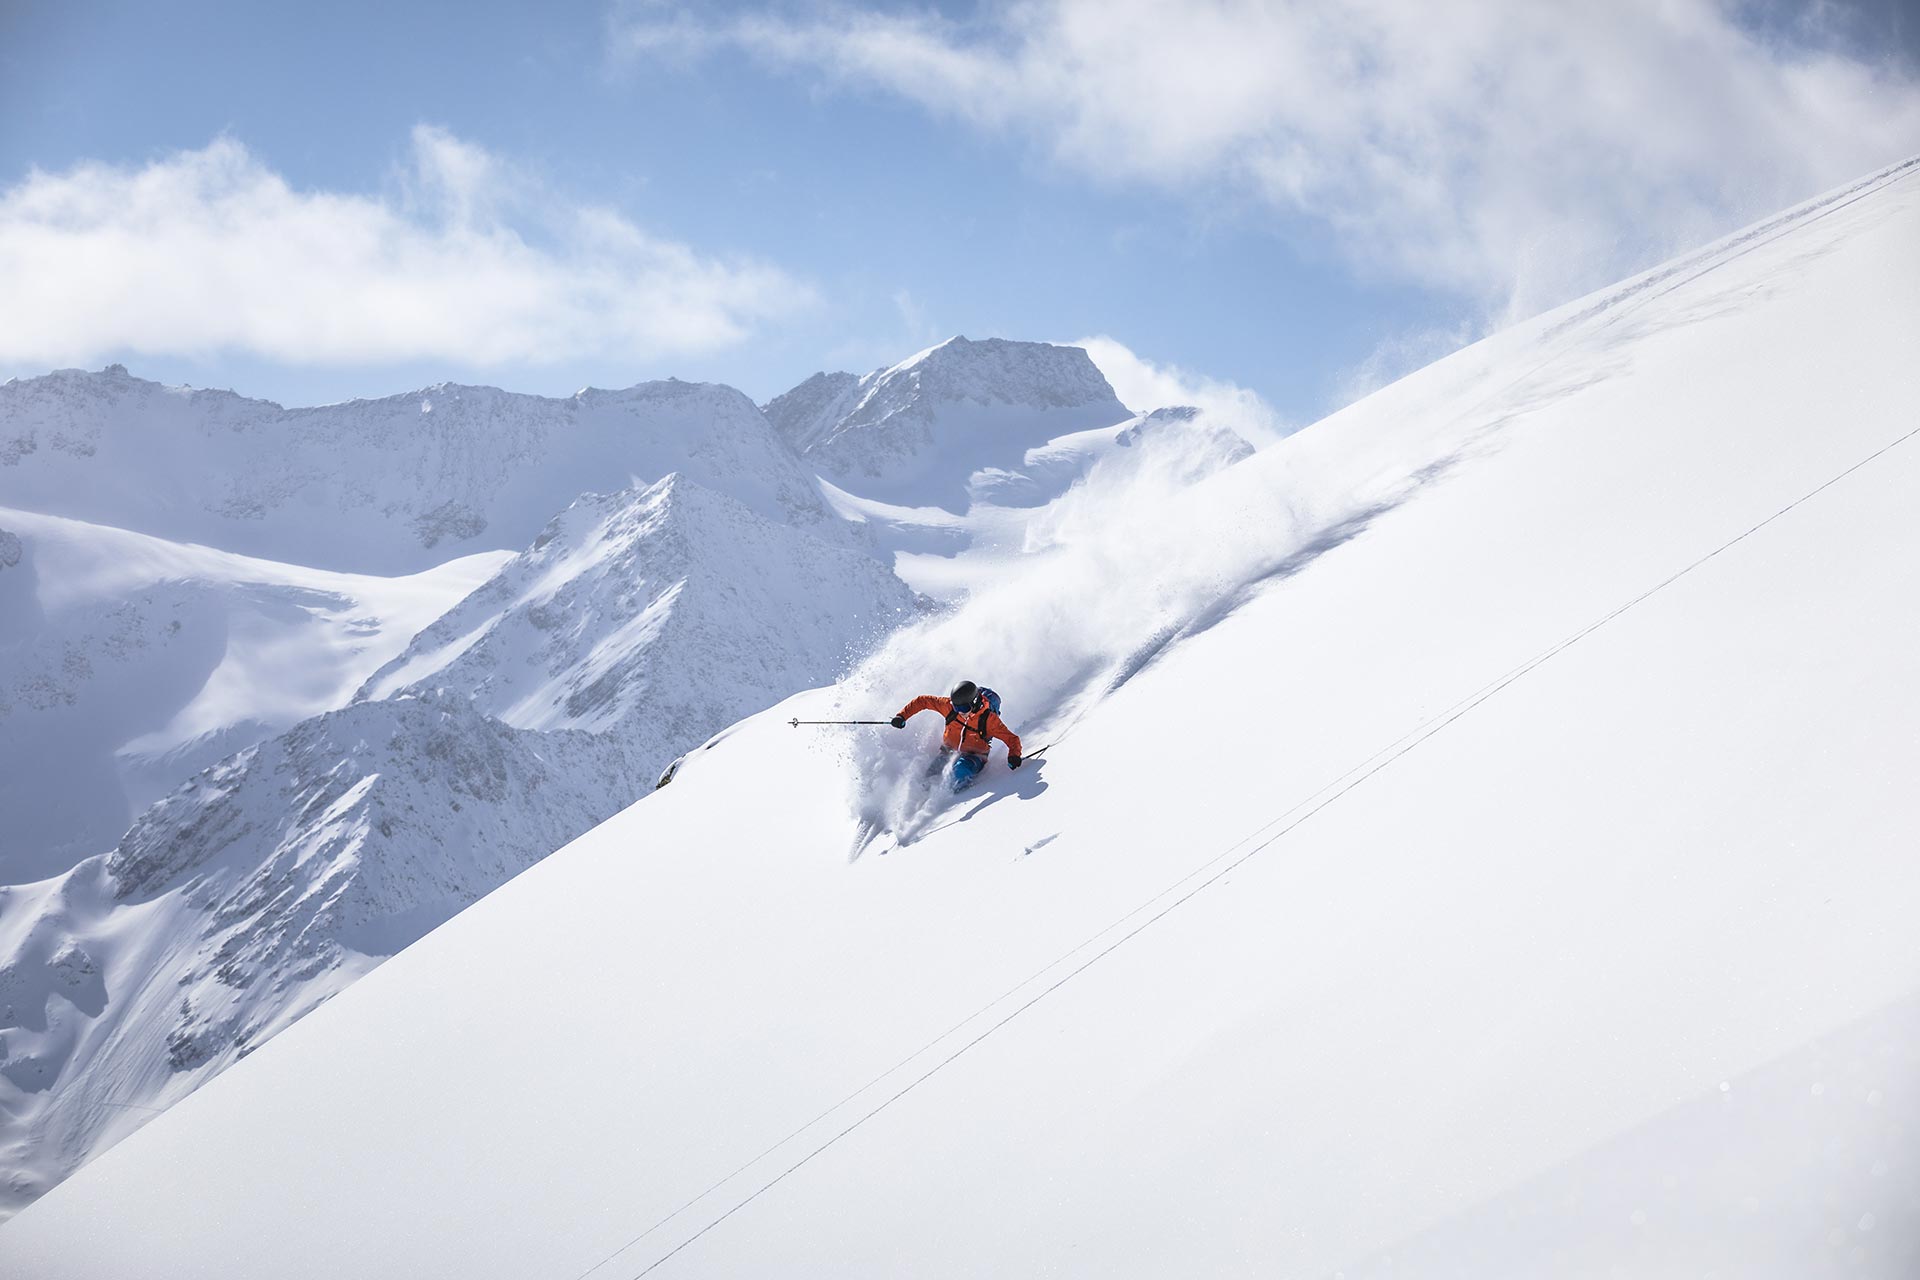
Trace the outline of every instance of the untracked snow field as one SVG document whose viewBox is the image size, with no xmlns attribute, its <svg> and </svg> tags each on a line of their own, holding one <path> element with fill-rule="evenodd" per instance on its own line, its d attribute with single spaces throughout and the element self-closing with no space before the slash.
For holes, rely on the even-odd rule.
<svg viewBox="0 0 1920 1280">
<path fill-rule="evenodd" d="M 0 1274 L 42 1277 L 465 1277 L 1159 1275 L 1912 1276 L 1920 1255 L 1920 416 L 1920 162 L 1895 169 L 1460 353 L 1188 488 L 1155 495 L 1140 474 L 1075 491 L 1082 515 L 949 615 L 902 631 L 840 686 L 797 695 L 691 755 L 675 780 L 454 918 L 0 1227 Z M 1011 725 L 1046 756 L 1015 774 L 996 761 L 977 791 L 848 861 L 861 817 L 894 811 L 932 730 L 789 728 L 789 717 L 877 716 L 965 675 L 1001 690 Z"/>
</svg>

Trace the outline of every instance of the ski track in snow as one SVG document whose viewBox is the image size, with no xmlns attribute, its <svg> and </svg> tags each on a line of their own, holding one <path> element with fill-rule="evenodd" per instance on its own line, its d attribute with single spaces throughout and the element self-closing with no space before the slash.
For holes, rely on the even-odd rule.
<svg viewBox="0 0 1920 1280">
<path fill-rule="evenodd" d="M 1188 1273 L 1551 1273 L 1567 1262 L 1769 1276 L 1912 1271 L 1917 1171 L 1892 1157 L 1919 1117 L 1912 947 L 1915 612 L 1912 422 L 1920 195 L 1909 163 L 1462 352 L 1254 456 L 1190 418 L 1043 429 L 1040 399 L 1020 456 L 969 473 L 971 504 L 929 487 L 874 423 L 938 418 L 915 388 L 965 386 L 1020 352 L 950 343 L 864 379 L 823 374 L 767 408 L 794 448 L 839 447 L 833 507 L 865 525 L 842 546 L 896 551 L 901 575 L 948 607 L 891 633 L 842 679 L 740 723 L 684 756 L 673 785 L 495 892 L 0 1230 L 0 1263 L 35 1275 L 450 1272 L 466 1275 Z M 1028 746 L 1063 749 L 955 797 L 928 775 L 934 727 L 789 729 L 785 717 L 869 719 L 965 676 L 993 685 Z M 543 616 L 541 547 L 399 667 L 413 688 L 486 652 L 466 639 Z M 64 1036 L 113 962 L 46 930 L 11 943 L 54 1013 L 33 1035 Z M 329 830 L 377 828 L 371 766 L 329 777 L 318 749 L 300 803 Z M 240 768 L 180 813 L 279 812 Z M 168 884 L 166 815 L 122 857 Z M 32 887 L 35 921 L 88 900 L 79 881 Z M 541 1009 L 539 1053 L 499 1025 L 500 1008 Z M 596 644 L 650 607 L 639 600 L 586 615 Z M 419 698 L 339 714 L 399 715 Z"/>
<path fill-rule="evenodd" d="M 926 604 L 887 570 L 873 502 L 840 492 L 853 524 L 834 517 L 779 434 L 733 391 L 672 382 L 557 401 L 444 385 L 419 394 L 437 416 L 415 420 L 410 398 L 291 413 L 217 393 L 177 393 L 114 370 L 13 383 L 0 400 L 20 460 L 52 433 L 57 447 L 0 481 L 30 499 L 99 514 L 101 489 L 122 494 L 114 517 L 175 533 L 206 530 L 249 547 L 285 547 L 320 511 L 369 501 L 363 471 L 442 467 L 419 491 L 464 492 L 463 509 L 493 513 L 429 530 L 351 516 L 361 539 L 327 543 L 318 554 L 391 565 L 416 538 L 427 548 L 510 529 L 598 450 L 595 477 L 671 465 L 682 469 L 634 488 L 579 496 L 517 555 L 485 552 L 403 580 L 304 569 L 58 517 L 11 512 L 1 587 L 37 594 L 27 619 L 71 618 L 91 600 L 116 611 L 151 582 L 291 603 L 244 630 L 228 617 L 225 663 L 168 726 L 121 749 L 120 759 L 144 761 L 135 800 L 49 849 L 41 874 L 67 874 L 13 894 L 13 916 L 30 927 L 0 949 L 8 1085 L 0 1082 L 0 1156 L 9 1172 L 0 1211 L 18 1206 L 356 980 L 387 955 L 679 768 L 691 747 L 790 690 L 828 683 Z M 1058 491 L 1103 453 L 1176 449 L 1185 438 L 1207 443 L 1186 465 L 1197 473 L 1244 455 L 1227 429 L 1172 412 L 1048 442 L 1047 433 L 1088 419 L 1052 412 L 1079 395 L 1097 417 L 1124 416 L 1104 387 L 1048 390 L 1050 367 L 1086 383 L 1084 353 L 1029 344 L 953 342 L 879 376 L 869 405 L 945 437 L 988 402 L 1015 418 L 1000 440 Z M 134 427 L 193 452 L 213 427 L 238 436 L 232 455 L 207 459 L 207 474 L 278 495 L 229 524 L 230 510 L 150 502 L 167 474 L 150 475 Z M 13 830 L 54 829 L 80 792 L 37 784 L 27 759 L 57 775 L 77 772 L 36 733 L 13 736 Z M 310 458 L 268 485 L 251 444 L 333 430 L 355 439 L 373 422 L 390 435 L 378 468 L 347 447 L 331 473 Z M 943 807 L 923 789 L 892 806 L 875 851 L 909 842 Z M 1018 515 L 935 516 L 983 548 Z M 32 1010 L 64 991 L 77 1016 L 40 1024 Z M 887 537 L 911 543 L 923 508 L 895 515 Z M 56 698 L 44 720 L 73 729 L 80 717 Z M 100 707 L 132 706 L 116 684 L 89 696 Z M 27 642 L 50 651 L 62 635 L 40 621 Z M 560 444 L 574 451 L 555 466 L 520 465 Z M 476 768 L 493 791 L 455 799 Z M 429 814 L 435 788 L 451 797 L 444 816 Z M 608 467 L 614 425 L 628 454 Z M 86 856 L 119 838 L 110 858 Z M 1004 377 L 1025 360 L 1027 381 Z"/>
</svg>

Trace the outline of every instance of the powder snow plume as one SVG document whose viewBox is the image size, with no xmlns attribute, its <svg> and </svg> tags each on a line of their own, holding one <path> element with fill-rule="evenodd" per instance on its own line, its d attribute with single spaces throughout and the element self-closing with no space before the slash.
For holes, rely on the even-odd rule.
<svg viewBox="0 0 1920 1280">
<path fill-rule="evenodd" d="M 1062 738 L 1097 703 L 1139 674 L 1176 643 L 1226 617 L 1253 584 L 1294 570 L 1345 539 L 1439 471 L 1443 451 L 1459 434 L 1443 428 L 1414 453 L 1415 463 L 1316 447 L 1310 437 L 1296 437 L 1196 480 L 1206 469 L 1190 432 L 1144 436 L 1135 448 L 1112 453 L 1028 525 L 1022 554 L 1006 557 L 1004 571 L 947 612 L 897 632 L 838 686 L 839 713 L 855 719 L 888 715 L 918 693 L 944 693 L 964 678 L 1000 691 L 1007 720 L 1031 751 Z M 938 742 L 937 724 L 924 716 L 902 734 L 883 730 L 850 740 L 851 808 L 860 819 L 909 840 L 942 805 L 946 787 L 925 781 L 926 758 Z"/>
</svg>

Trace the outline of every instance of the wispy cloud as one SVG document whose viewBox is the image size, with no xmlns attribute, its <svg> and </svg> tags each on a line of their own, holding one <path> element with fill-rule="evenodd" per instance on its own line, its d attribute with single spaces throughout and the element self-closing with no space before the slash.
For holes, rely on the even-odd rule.
<svg viewBox="0 0 1920 1280">
<path fill-rule="evenodd" d="M 1080 339 L 1068 344 L 1085 349 L 1124 405 L 1140 414 L 1169 406 L 1194 406 L 1216 421 L 1236 431 L 1257 446 L 1272 442 L 1292 430 L 1272 407 L 1251 389 L 1176 366 L 1150 361 L 1112 337 L 1102 335 Z"/>
<path fill-rule="evenodd" d="M 882 90 L 970 126 L 1035 139 L 1055 158 L 1097 178 L 1235 197 L 1328 227 L 1358 271 L 1453 292 L 1496 320 L 1531 313 L 1920 148 L 1920 85 L 1909 70 L 1856 53 L 1812 17 L 1764 35 L 1741 25 L 1722 0 L 1630 0 L 1590 6 L 1499 0 L 1436 7 L 1421 0 L 1191 0 L 1031 0 L 991 7 L 975 22 L 841 5 L 799 17 L 758 15 L 711 21 L 655 4 L 616 24 L 615 45 L 638 57 L 730 47 L 834 83 Z"/>
<path fill-rule="evenodd" d="M 779 268 L 754 261 L 712 257 L 642 230 L 613 210 L 561 199 L 485 150 L 436 127 L 420 126 L 393 194 L 298 190 L 232 138 L 135 168 L 85 164 L 60 173 L 34 172 L 0 195 L 0 280 L 7 281 L 7 305 L 0 309 L 0 358 L 22 363 L 78 362 L 115 352 L 195 356 L 237 351 L 295 364 L 381 363 L 434 358 L 476 367 L 608 356 L 634 358 L 706 352 L 742 341 L 760 324 L 811 304 L 809 288 Z"/>
</svg>

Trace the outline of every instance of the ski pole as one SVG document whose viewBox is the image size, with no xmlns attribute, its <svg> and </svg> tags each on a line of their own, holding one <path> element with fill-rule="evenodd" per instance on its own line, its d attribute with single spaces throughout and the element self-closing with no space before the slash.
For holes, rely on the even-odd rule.
<svg viewBox="0 0 1920 1280">
<path fill-rule="evenodd" d="M 788 722 L 796 728 L 802 725 L 891 725 L 891 720 L 802 720 L 795 718 Z"/>
</svg>

